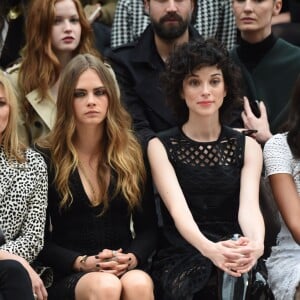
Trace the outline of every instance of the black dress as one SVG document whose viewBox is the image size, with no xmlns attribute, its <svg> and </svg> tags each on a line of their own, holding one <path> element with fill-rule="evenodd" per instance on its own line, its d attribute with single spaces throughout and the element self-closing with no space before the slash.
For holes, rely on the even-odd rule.
<svg viewBox="0 0 300 300">
<path fill-rule="evenodd" d="M 64 300 L 75 299 L 75 287 L 78 281 L 85 273 L 81 272 L 75 272 L 73 269 L 73 264 L 76 258 L 81 255 L 96 255 L 105 248 L 112 249 L 117 249 L 122 248 L 124 253 L 133 253 L 138 259 L 138 268 L 144 268 L 147 263 L 148 256 L 154 251 L 156 244 L 156 219 L 152 188 L 149 180 L 146 186 L 143 199 L 140 207 L 135 209 L 131 216 L 128 210 L 128 206 L 126 201 L 121 193 L 113 197 L 116 180 L 116 174 L 112 174 L 108 193 L 110 201 L 108 210 L 102 215 L 100 215 L 103 207 L 100 205 L 96 207 L 92 207 L 84 189 L 77 169 L 71 174 L 69 184 L 71 192 L 73 196 L 73 201 L 70 207 L 62 209 L 58 208 L 61 198 L 53 182 L 54 175 L 53 168 L 50 163 L 48 156 L 44 154 L 48 167 L 49 184 L 48 197 L 48 222 L 46 230 L 45 244 L 39 258 L 44 265 L 52 267 L 54 272 L 54 281 L 52 286 L 48 290 L 48 300 Z M 131 217 L 133 221 L 135 234 L 134 238 L 130 229 Z M 49 220 L 49 216 L 51 219 L 52 231 L 50 231 Z"/>
<path fill-rule="evenodd" d="M 181 129 L 176 127 L 161 134 L 160 138 L 168 154 L 169 159 L 175 170 L 178 180 L 194 219 L 202 232 L 207 238 L 215 242 L 231 234 L 241 232 L 238 222 L 239 195 L 240 189 L 240 176 L 243 165 L 244 157 L 245 137 L 240 133 L 228 127 L 222 127 L 221 134 L 217 141 L 204 143 L 194 141 L 185 136 Z M 163 222 L 163 235 L 158 252 L 153 261 L 152 275 L 156 285 L 164 292 L 164 298 L 160 295 L 160 299 L 180 299 L 185 300 L 192 299 L 207 283 L 214 267 L 209 259 L 201 255 L 201 253 L 182 238 L 175 226 L 173 221 L 166 208 L 161 201 L 161 211 Z"/>
</svg>

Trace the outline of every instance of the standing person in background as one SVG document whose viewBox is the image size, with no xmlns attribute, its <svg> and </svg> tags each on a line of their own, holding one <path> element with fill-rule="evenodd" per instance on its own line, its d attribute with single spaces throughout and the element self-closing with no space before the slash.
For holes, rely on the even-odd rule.
<svg viewBox="0 0 300 300">
<path fill-rule="evenodd" d="M 97 58 L 88 54 L 80 54 L 71 60 L 62 73 L 57 100 L 57 118 L 53 129 L 45 142 L 40 145 L 48 166 L 49 177 L 48 210 L 49 222 L 46 228 L 46 242 L 39 258 L 44 264 L 53 268 L 54 274 L 54 283 L 49 289 L 49 300 L 89 299 L 126 300 L 153 300 L 153 284 L 151 278 L 143 270 L 147 265 L 148 258 L 156 247 L 156 221 L 151 180 L 147 177 L 141 148 L 131 130 L 131 118 L 121 104 L 117 86 L 110 69 Z"/>
<path fill-rule="evenodd" d="M 197 0 L 195 7 L 195 16 L 192 23 L 196 29 L 204 38 L 213 37 L 222 42 L 230 49 L 236 44 L 236 27 L 234 18 L 231 7 L 230 1 L 216 0 Z M 138 39 L 147 26 L 151 21 L 147 13 L 144 13 L 144 4 L 147 0 L 118 0 L 117 7 L 112 28 L 111 47 L 117 47 L 128 43 Z"/>
<path fill-rule="evenodd" d="M 254 136 L 263 145 L 272 135 L 272 133 L 276 133 L 280 127 L 287 119 L 288 105 L 293 85 L 300 71 L 300 48 L 297 47 L 279 38 L 274 37 L 271 30 L 272 26 L 272 17 L 277 16 L 280 12 L 282 4 L 282 0 L 266 0 L 262 1 L 250 0 L 233 0 L 232 4 L 237 26 L 241 34 L 240 44 L 230 53 L 234 60 L 241 68 L 245 84 L 245 89 L 244 94 L 247 98 L 244 103 L 244 111 L 242 115 L 244 126 L 248 129 L 254 129 L 258 131 Z"/>
<path fill-rule="evenodd" d="M 121 91 L 123 101 L 133 118 L 134 128 L 144 147 L 146 147 L 149 140 L 158 132 L 172 127 L 176 125 L 177 121 L 169 108 L 166 104 L 164 94 L 160 87 L 159 76 L 161 72 L 165 70 L 165 62 L 172 50 L 177 46 L 187 41 L 201 38 L 197 31 L 190 25 L 195 5 L 195 0 L 184 0 L 180 1 L 168 0 L 164 1 L 154 0 L 147 0 L 145 3 L 145 9 L 150 16 L 151 22 L 141 36 L 138 41 L 114 49 L 108 56 L 116 75 Z"/>
<path fill-rule="evenodd" d="M 111 40 L 111 27 L 113 22 L 116 6 L 117 0 L 104 0 L 99 2 L 98 0 L 81 0 L 84 7 L 84 10 L 88 19 L 91 23 L 95 37 L 95 44 L 97 48 L 104 56 L 110 48 Z"/>
<path fill-rule="evenodd" d="M 20 144 L 17 135 L 17 102 L 9 79 L 0 70 L 0 230 L 1 234 L 0 249 L 0 299 L 27 300 L 33 300 L 35 295 L 35 299 L 42 300 L 47 299 L 47 293 L 42 281 L 30 265 L 35 259 L 43 246 L 43 238 L 46 215 L 47 195 L 47 175 L 45 162 L 39 154 L 30 149 L 27 149 Z"/>
<path fill-rule="evenodd" d="M 56 103 L 57 91 L 61 72 L 72 57 L 79 53 L 91 53 L 97 55 L 97 50 L 93 47 L 92 30 L 89 23 L 86 18 L 79 0 L 34 0 L 29 7 L 26 25 L 26 44 L 23 51 L 21 63 L 11 68 L 8 72 L 11 76 L 18 93 L 18 99 L 20 102 L 19 123 L 20 129 L 20 137 L 25 144 L 30 144 L 47 133 L 52 129 L 56 115 Z"/>
<path fill-rule="evenodd" d="M 231 128 L 224 125 L 232 110 L 240 100 L 240 74 L 230 59 L 227 50 L 214 40 L 194 41 L 179 46 L 170 56 L 166 64 L 166 71 L 162 78 L 168 102 L 180 119 L 180 125 L 158 134 L 158 138 L 150 139 L 148 147 L 148 154 L 154 182 L 162 200 L 163 237 L 153 260 L 152 275 L 155 283 L 163 295 L 157 298 L 161 300 L 217 299 L 217 280 L 216 271 L 220 269 L 231 276 L 240 277 L 252 268 L 263 253 L 264 245 L 264 223 L 259 206 L 259 183 L 262 165 L 262 153 L 260 147 L 256 141 Z M 229 239 L 236 233 L 244 235 L 235 241 Z"/>
<path fill-rule="evenodd" d="M 27 6 L 27 0 L 1 0 L 0 3 L 0 68 L 5 69 L 13 64 L 21 56 L 20 51 L 23 47 L 25 43 L 25 21 L 26 15 L 25 11 Z"/>
<path fill-rule="evenodd" d="M 300 46 L 300 33 L 299 29 L 300 23 L 300 0 L 282 0 L 283 4 L 283 8 L 278 16 L 273 17 L 272 22 L 272 30 L 275 36 L 280 37 L 285 40 L 297 46 Z"/>
<path fill-rule="evenodd" d="M 299 104 L 300 98 L 300 77 L 298 77 L 290 106 L 290 113 L 287 128 L 287 132 L 274 135 L 266 144 L 264 148 L 264 159 L 266 171 L 266 175 L 269 179 L 271 188 L 280 213 L 281 228 L 277 238 L 276 246 L 272 247 L 272 252 L 266 263 L 268 271 L 268 281 L 276 300 L 299 300 L 300 266 L 299 260 L 300 256 L 300 232 L 299 227 L 300 205 L 300 126 L 300 108 Z M 294 296 L 298 292 L 298 297 Z"/>
</svg>

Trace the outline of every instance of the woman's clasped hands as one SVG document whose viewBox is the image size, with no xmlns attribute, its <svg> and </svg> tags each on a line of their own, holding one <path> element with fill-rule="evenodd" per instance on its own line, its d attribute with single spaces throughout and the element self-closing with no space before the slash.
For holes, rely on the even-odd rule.
<svg viewBox="0 0 300 300">
<path fill-rule="evenodd" d="M 121 248 L 117 250 L 105 249 L 93 256 L 78 257 L 75 262 L 75 268 L 77 265 L 77 270 L 85 272 L 93 272 L 97 271 L 102 272 L 113 274 L 119 277 L 129 270 L 135 268 L 137 264 L 137 259 L 134 254 L 130 253 L 123 253 L 123 250 Z"/>
<path fill-rule="evenodd" d="M 212 245 L 207 256 L 216 266 L 225 272 L 235 277 L 239 277 L 243 274 L 248 272 L 254 267 L 256 263 L 258 258 L 263 254 L 263 246 L 256 242 L 252 241 L 246 237 L 241 237 L 236 240 L 231 240 L 231 239 L 214 243 Z"/>
</svg>

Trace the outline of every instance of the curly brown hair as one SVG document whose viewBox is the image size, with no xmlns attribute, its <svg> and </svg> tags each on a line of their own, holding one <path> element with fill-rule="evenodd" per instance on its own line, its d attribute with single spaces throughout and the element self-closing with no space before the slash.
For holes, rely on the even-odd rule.
<svg viewBox="0 0 300 300">
<path fill-rule="evenodd" d="M 162 87 L 165 91 L 167 102 L 174 112 L 181 125 L 188 120 L 188 109 L 181 96 L 183 86 L 183 82 L 185 78 L 201 68 L 207 66 L 217 66 L 222 72 L 226 88 L 227 94 L 220 109 L 220 123 L 229 124 L 232 118 L 233 109 L 236 107 L 241 106 L 242 102 L 241 77 L 241 74 L 239 69 L 230 58 L 225 46 L 214 39 L 206 39 L 208 40 L 199 39 L 177 46 L 171 54 L 166 63 L 166 70 L 161 76 Z"/>
</svg>

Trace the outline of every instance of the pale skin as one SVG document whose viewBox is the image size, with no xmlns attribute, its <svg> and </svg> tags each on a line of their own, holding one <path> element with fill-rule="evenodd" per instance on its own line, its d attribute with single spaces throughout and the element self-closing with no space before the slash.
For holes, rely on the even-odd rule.
<svg viewBox="0 0 300 300">
<path fill-rule="evenodd" d="M 265 0 L 261 1 L 249 0 L 233 0 L 232 3 L 233 10 L 237 26 L 241 33 L 241 37 L 246 41 L 253 44 L 261 42 L 271 34 L 272 24 L 272 18 L 279 15 L 282 5 L 282 0 Z M 247 98 L 244 103 L 244 111 L 242 115 L 243 122 L 246 129 L 254 129 L 258 131 L 253 137 L 260 143 L 264 144 L 272 135 L 269 126 L 267 114 L 265 106 L 261 100 L 258 107 L 261 113 L 261 117 L 257 118 L 252 112 Z"/>
<path fill-rule="evenodd" d="M 153 284 L 151 279 L 145 272 L 138 270 L 132 270 L 137 266 L 138 262 L 136 256 L 132 253 L 124 253 L 122 249 L 105 249 L 86 258 L 85 262 L 81 262 L 82 256 L 77 257 L 73 265 L 74 272 L 81 270 L 87 273 L 78 282 L 75 289 L 76 300 L 95 300 L 100 299 L 115 300 L 136 300 L 141 299 L 150 300 L 154 299 L 153 294 Z M 80 76 L 74 92 L 74 98 L 73 109 L 75 117 L 76 129 L 74 144 L 79 160 L 84 164 L 85 172 L 90 181 L 90 185 L 79 167 L 80 177 L 86 193 L 93 206 L 93 191 L 91 191 L 91 183 L 95 189 L 95 193 L 99 193 L 99 187 L 97 181 L 97 166 L 101 153 L 100 145 L 103 138 L 103 133 L 106 116 L 107 116 L 109 100 L 102 82 L 94 70 L 89 69 Z"/>
<path fill-rule="evenodd" d="M 47 299 L 47 292 L 44 286 L 42 281 L 39 276 L 25 259 L 17 255 L 8 252 L 1 249 L 0 254 L 0 260 L 11 259 L 20 262 L 27 271 L 31 279 L 33 292 L 37 295 L 37 300 L 43 300 Z M 0 84 L 0 146 L 2 141 L 2 135 L 6 128 L 9 120 L 10 108 L 8 100 L 5 94 L 4 88 L 2 84 Z"/>
<path fill-rule="evenodd" d="M 150 140 L 147 150 L 154 182 L 162 199 L 171 215 L 180 234 L 203 255 L 207 257 L 219 268 L 231 275 L 237 277 L 251 269 L 263 252 L 264 230 L 264 222 L 259 208 L 258 195 L 259 180 L 262 166 L 262 154 L 259 145 L 252 139 L 247 137 L 246 140 L 244 164 L 241 174 L 240 204 L 238 216 L 238 220 L 244 236 L 235 241 L 229 240 L 215 243 L 207 239 L 202 233 L 194 220 L 178 181 L 176 174 L 163 145 L 157 138 Z M 182 96 L 189 108 L 189 117 L 187 122 L 183 125 L 182 129 L 187 136 L 193 140 L 207 142 L 217 140 L 220 133 L 221 127 L 219 120 L 219 109 L 222 105 L 226 90 L 222 73 L 216 66 L 212 66 L 193 71 L 194 76 L 187 76 L 183 83 Z"/>
<path fill-rule="evenodd" d="M 55 3 L 55 15 L 54 24 L 52 25 L 51 38 L 51 42 L 53 50 L 60 62 L 62 69 L 72 59 L 74 50 L 76 50 L 79 45 L 80 40 L 81 36 L 81 25 L 79 21 L 79 16 L 75 5 L 72 0 L 60 0 Z M 59 80 L 50 88 L 52 97 L 56 102 L 57 94 L 58 90 Z"/>
</svg>

